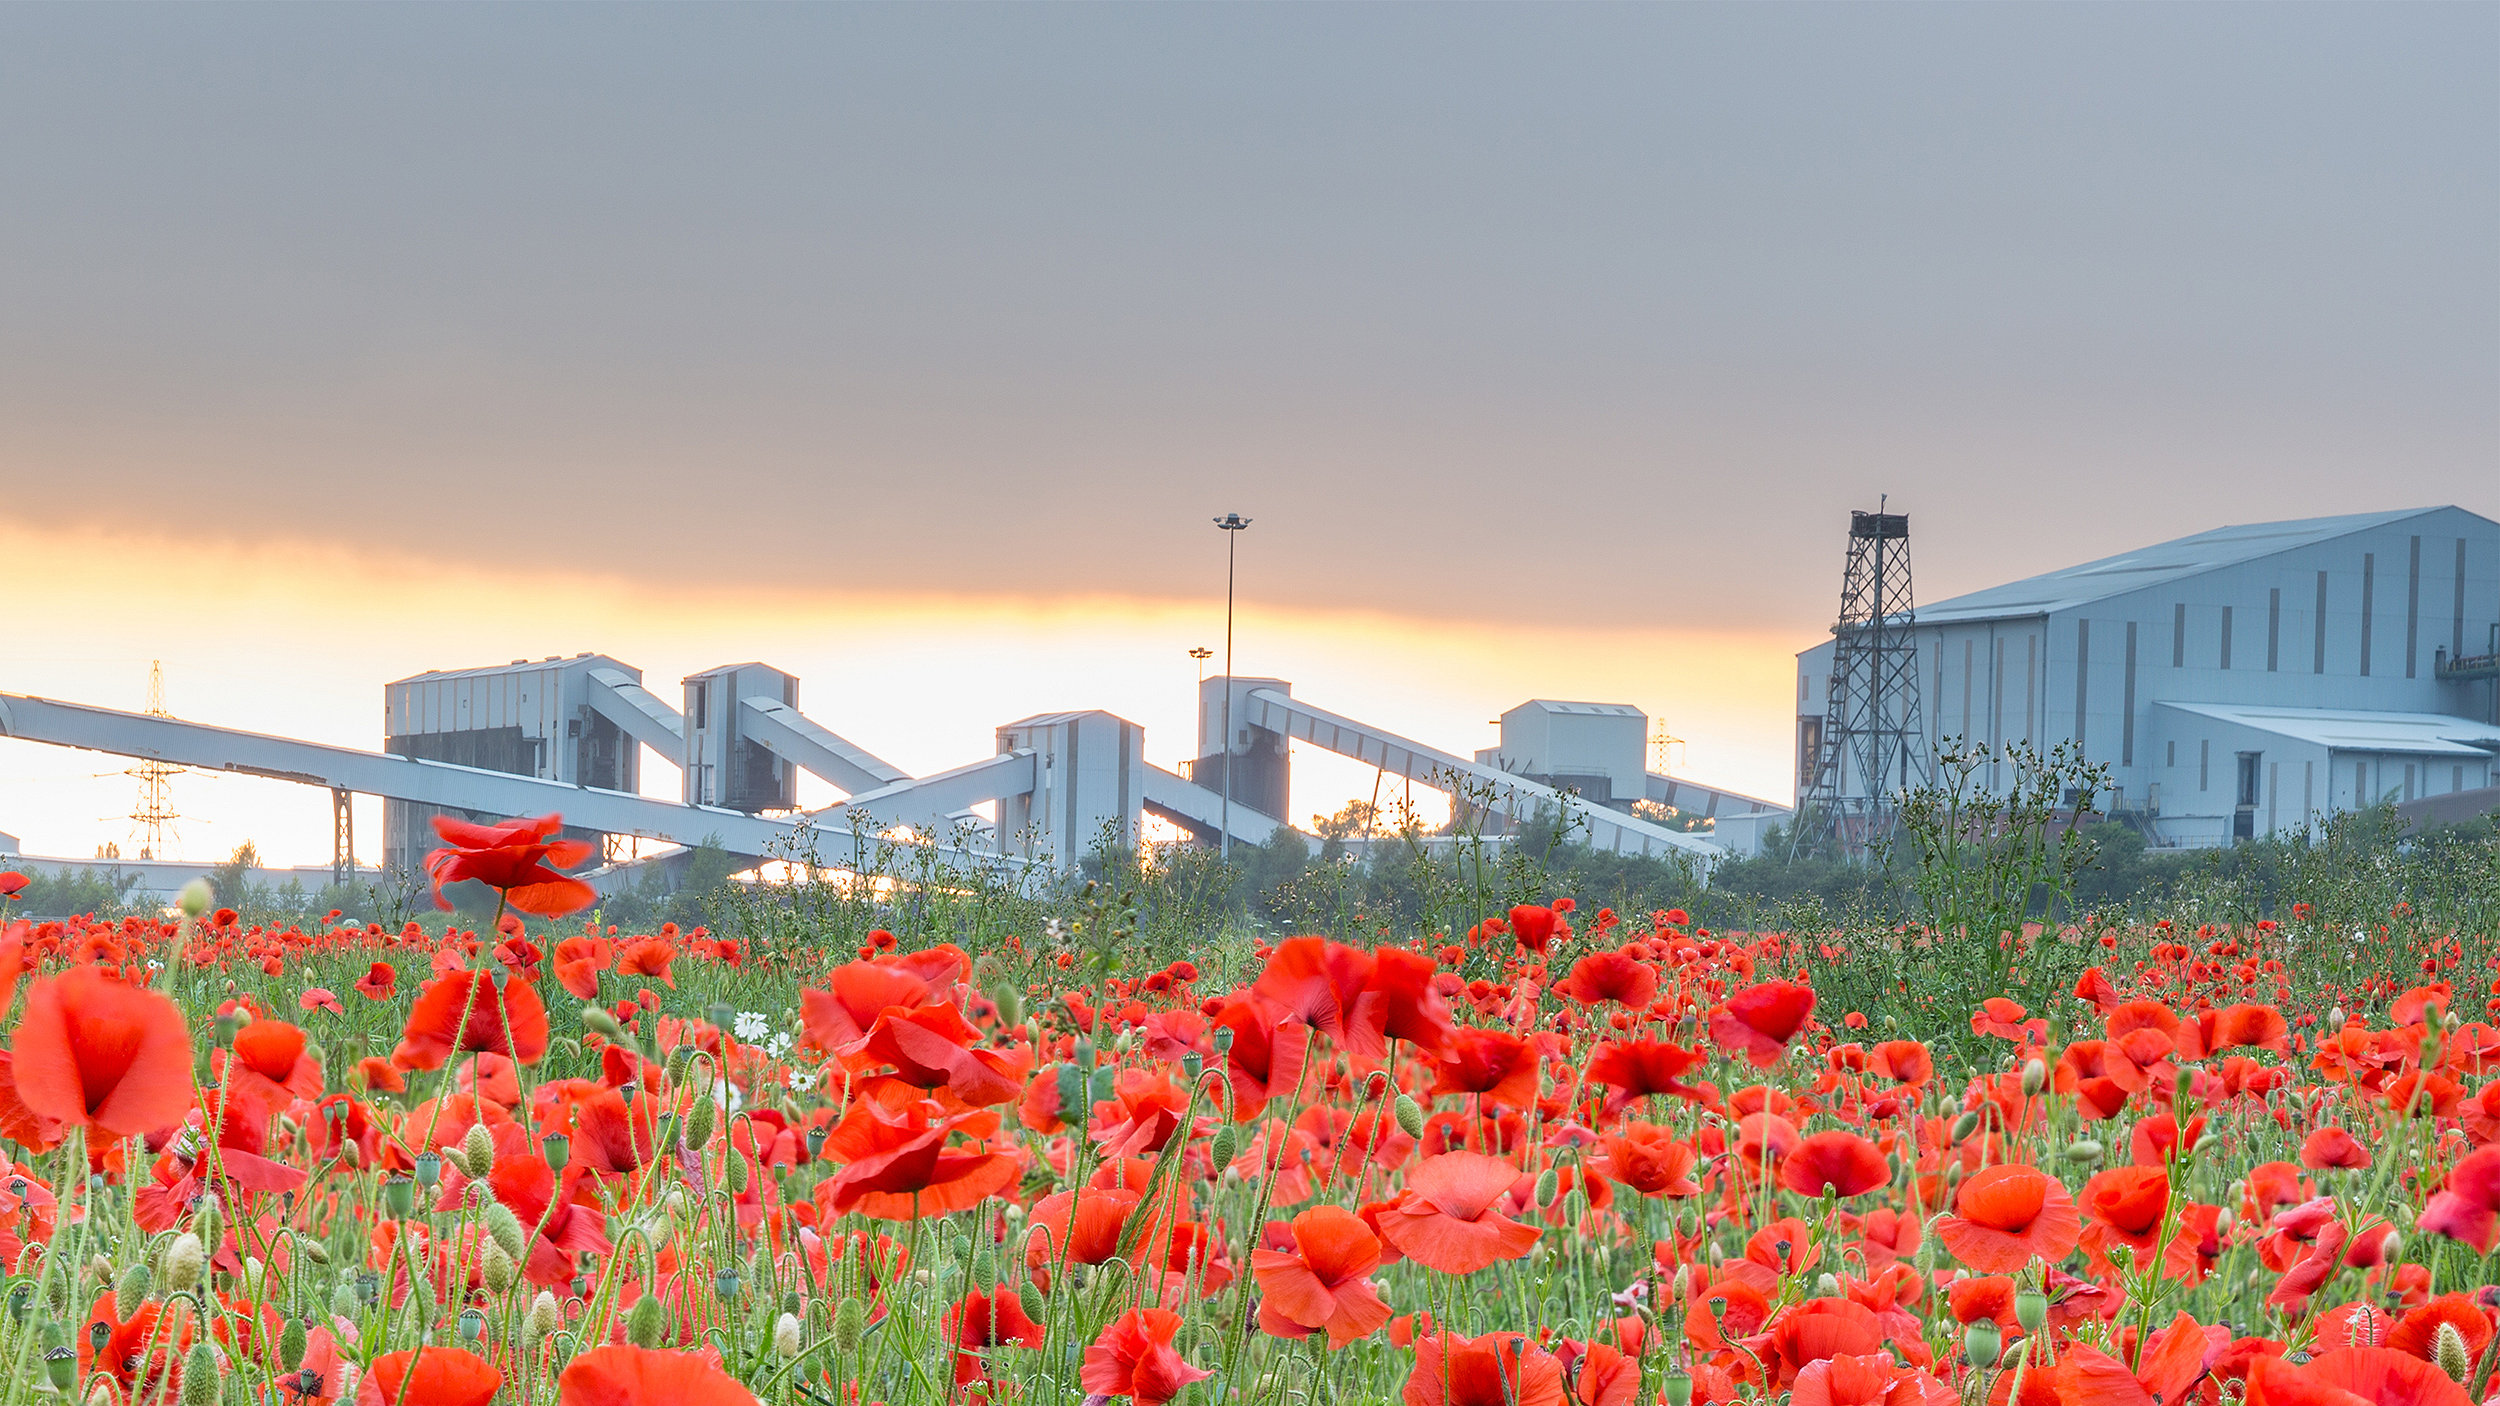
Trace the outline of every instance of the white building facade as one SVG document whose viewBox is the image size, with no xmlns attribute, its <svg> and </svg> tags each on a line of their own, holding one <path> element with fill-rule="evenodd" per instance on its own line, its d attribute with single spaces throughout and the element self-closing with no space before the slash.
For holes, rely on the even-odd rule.
<svg viewBox="0 0 2500 1406">
<path fill-rule="evenodd" d="M 2140 824 L 2159 846 L 2210 846 L 2306 826 L 2337 810 L 2490 787 L 2500 780 L 2500 666 L 2500 523 L 2453 506 L 2427 509 L 2228 527 L 1916 608 L 1923 734 L 1930 758 L 1944 738 L 2048 748 L 2074 740 L 2087 761 L 2107 765 L 2116 794 L 2103 806 Z M 1800 759 L 1824 726 L 1833 646 L 1829 641 L 1797 656 Z"/>
</svg>

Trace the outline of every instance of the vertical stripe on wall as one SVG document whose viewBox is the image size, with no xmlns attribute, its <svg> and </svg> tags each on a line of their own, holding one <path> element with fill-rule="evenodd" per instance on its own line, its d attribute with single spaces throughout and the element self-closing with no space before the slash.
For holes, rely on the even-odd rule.
<svg viewBox="0 0 2500 1406">
<path fill-rule="evenodd" d="M 1991 647 L 1988 738 L 1992 747 L 2006 740 L 2002 717 L 2003 709 L 2005 643 L 2002 639 L 1991 636 Z"/>
<path fill-rule="evenodd" d="M 2027 743 L 2034 743 L 2036 735 L 2038 669 L 2039 637 L 2038 633 L 2027 633 L 2025 637 L 2026 649 L 2023 725 L 2022 738 Z"/>
<path fill-rule="evenodd" d="M 2221 611 L 2219 646 L 2219 668 L 2226 671 L 2231 669 L 2233 640 L 2233 607 L 2225 604 Z"/>
<path fill-rule="evenodd" d="M 2077 681 L 2073 738 L 2079 750 L 2084 747 L 2086 714 L 2088 695 L 2089 633 L 2088 619 L 2077 619 Z"/>
<path fill-rule="evenodd" d="M 2172 668 L 2184 667 L 2187 606 L 2183 601 L 2174 605 L 2173 652 Z"/>
<path fill-rule="evenodd" d="M 2280 761 L 2268 763 L 2266 814 L 2266 832 L 2271 835 L 2277 827 L 2278 811 L 2278 800 L 2280 789 Z"/>
<path fill-rule="evenodd" d="M 2281 588 L 2270 588 L 2268 612 L 2268 635 L 2266 669 L 2269 673 L 2277 671 L 2279 659 L 2281 608 Z"/>
<path fill-rule="evenodd" d="M 2326 648 L 2328 589 L 2328 573 L 2321 569 L 2317 574 L 2314 619 L 2314 643 L 2313 674 L 2323 674 Z"/>
<path fill-rule="evenodd" d="M 2405 643 L 2405 676 L 2409 679 L 2417 677 L 2417 665 L 2421 571 L 2421 536 L 2415 535 L 2410 538 Z"/>
<path fill-rule="evenodd" d="M 2454 597 L 2452 639 L 2450 651 L 2452 661 L 2465 655 L 2466 574 L 2467 541 L 2461 536 L 2456 543 L 2454 578 Z"/>
<path fill-rule="evenodd" d="M 2137 623 L 2130 620 L 2126 625 L 2124 647 L 2124 715 L 2122 725 L 2122 765 L 2129 766 L 2133 765 L 2133 746 L 2135 731 L 2136 668 L 2137 660 Z"/>
<path fill-rule="evenodd" d="M 2374 603 L 2374 553 L 2364 553 L 2363 560 L 2359 657 L 2359 672 L 2362 677 L 2370 677 Z"/>
<path fill-rule="evenodd" d="M 1967 742 L 1975 736 L 1973 722 L 1973 695 L 1975 664 L 1975 640 L 1966 637 L 1962 679 L 1960 722 L 1960 736 Z"/>
</svg>

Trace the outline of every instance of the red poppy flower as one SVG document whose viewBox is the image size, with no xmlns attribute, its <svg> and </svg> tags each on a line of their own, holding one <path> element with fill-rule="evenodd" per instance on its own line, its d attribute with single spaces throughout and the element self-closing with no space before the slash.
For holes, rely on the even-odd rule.
<svg viewBox="0 0 2500 1406">
<path fill-rule="evenodd" d="M 367 973 L 354 983 L 354 989 L 369 1000 L 384 1001 L 391 999 L 396 994 L 397 969 L 389 963 L 378 961 L 372 963 Z"/>
<path fill-rule="evenodd" d="M 2010 1164 L 1986 1168 L 1964 1180 L 1956 1199 L 1955 1213 L 1941 1218 L 1935 1229 L 1947 1249 L 1968 1266 L 1986 1275 L 2019 1273 L 2035 1256 L 2054 1265 L 2075 1248 L 2082 1227 L 2073 1201 L 2062 1184 L 2037 1168 Z"/>
<path fill-rule="evenodd" d="M 599 999 L 598 974 L 613 964 L 614 945 L 603 938 L 576 935 L 564 938 L 557 943 L 553 955 L 554 972 L 560 985 L 577 998 L 587 1002 Z"/>
<path fill-rule="evenodd" d="M 503 1054 L 525 1064 L 536 1064 L 546 1052 L 549 1033 L 547 1012 L 535 988 L 518 980 L 497 981 L 492 973 L 452 970 L 428 983 L 413 1003 L 393 1060 L 403 1068 L 422 1071 L 438 1068 L 456 1054 L 473 1051 Z"/>
<path fill-rule="evenodd" d="M 370 1363 L 358 1392 L 359 1406 L 489 1406 L 502 1384 L 502 1373 L 486 1360 L 466 1350 L 447 1346 L 427 1346 L 419 1349 L 382 1354 Z"/>
<path fill-rule="evenodd" d="M 1586 1006 L 1612 1000 L 1636 1012 L 1650 1006 L 1658 990 L 1658 971 L 1631 948 L 1597 952 L 1579 959 L 1565 979 L 1552 987 L 1558 993 Z"/>
<path fill-rule="evenodd" d="M 1924 1043 L 1912 1040 L 1893 1040 L 1877 1043 L 1870 1052 L 1872 1071 L 1899 1084 L 1913 1086 L 1924 1085 L 1933 1075 L 1932 1054 Z"/>
<path fill-rule="evenodd" d="M 1506 1031 L 1469 1027 L 1455 1032 L 1444 1060 L 1439 1064 L 1431 1095 L 1473 1095 L 1487 1106 L 1526 1109 L 1533 1105 L 1539 1092 L 1540 1057 L 1533 1041 Z"/>
<path fill-rule="evenodd" d="M 1782 1186 L 1808 1197 L 1819 1197 L 1828 1189 L 1842 1198 L 1853 1197 L 1886 1185 L 1891 1175 L 1881 1152 L 1865 1137 L 1843 1130 L 1828 1130 L 1805 1137 L 1781 1162 L 1779 1175 Z"/>
<path fill-rule="evenodd" d="M 2469 1363 L 2477 1362 L 2495 1334 L 2493 1324 L 2487 1313 L 2466 1293 L 2449 1293 L 2408 1311 L 2388 1333 L 2384 1346 L 2426 1360 L 2433 1360 L 2440 1326 L 2452 1326 L 2466 1350 Z"/>
<path fill-rule="evenodd" d="M 754 1394 L 727 1374 L 707 1355 L 692 1352 L 649 1349 L 620 1344 L 598 1347 L 575 1358 L 559 1378 L 559 1406 L 754 1406 Z"/>
<path fill-rule="evenodd" d="M 1564 1406 L 1563 1363 L 1531 1339 L 1518 1333 L 1494 1332 L 1470 1340 L 1445 1331 L 1418 1339 L 1415 1346 L 1416 1359 L 1401 1396 L 1404 1406 Z"/>
<path fill-rule="evenodd" d="M 1816 994 L 1809 985 L 1771 980 L 1731 994 L 1723 1007 L 1711 1015 L 1709 1029 L 1713 1042 L 1731 1056 L 1742 1056 L 1760 1069 L 1777 1062 L 1792 1037 L 1805 1026 L 1815 1006 Z"/>
<path fill-rule="evenodd" d="M 992 1347 L 1010 1343 L 1037 1350 L 1045 1344 L 1045 1327 L 1026 1316 L 1017 1294 L 1003 1289 L 992 1295 L 974 1287 L 947 1311 L 942 1321 L 942 1339 L 953 1345 L 955 1353 L 955 1382 L 958 1388 L 987 1380 L 984 1353 Z"/>
<path fill-rule="evenodd" d="M 31 881 L 24 873 L 16 871 L 0 871 L 0 901 L 14 899 L 26 889 Z"/>
<path fill-rule="evenodd" d="M 2468 1243 L 2486 1255 L 2500 1237 L 2500 1145 L 2492 1145 L 2466 1155 L 2451 1171 L 2443 1189 L 2430 1197 L 2416 1222 L 2422 1229 Z"/>
<path fill-rule="evenodd" d="M 599 896 L 588 883 L 559 871 L 589 859 L 596 848 L 586 841 L 552 838 L 561 827 L 561 815 L 551 814 L 543 817 L 509 820 L 490 827 L 439 815 L 431 822 L 447 847 L 429 853 L 425 864 L 438 906 L 449 907 L 441 892 L 445 884 L 474 880 L 500 891 L 509 908 L 544 917 L 560 917 L 590 906 Z"/>
<path fill-rule="evenodd" d="M 1175 1397 L 1187 1384 L 1212 1374 L 1189 1364 L 1171 1344 L 1183 1323 L 1179 1315 L 1159 1308 L 1131 1309 L 1106 1326 L 1084 1355 L 1079 1381 L 1089 1395 L 1132 1398 L 1139 1406 L 1159 1406 Z"/>
<path fill-rule="evenodd" d="M 115 1137 L 140 1136 L 173 1126 L 184 1118 L 192 1103 L 191 1050 L 183 1014 L 173 1001 L 157 992 L 127 985 L 92 966 L 81 966 L 34 984 L 12 1041 L 12 1069 L 19 1098 L 32 1113 L 69 1125 L 82 1124 Z"/>
<path fill-rule="evenodd" d="M 1660 1094 L 1690 1097 L 1696 1090 L 1681 1081 L 1683 1075 L 1704 1061 L 1703 1052 L 1662 1041 L 1608 1041 L 1598 1046 L 1586 1070 L 1586 1080 L 1613 1090 L 1616 1101 L 1625 1102 Z"/>
<path fill-rule="evenodd" d="M 2431 1363 L 2385 1347 L 2350 1347 L 2323 1354 L 2308 1364 L 2296 1366 L 2282 1357 L 2260 1356 L 2250 1366 L 2246 1399 L 2248 1406 L 2392 1406 L 2472 1406 L 2472 1396 Z"/>
<path fill-rule="evenodd" d="M 325 1085 L 319 1060 L 308 1057 L 305 1031 L 290 1023 L 276 1020 L 256 1020 L 238 1030 L 233 1039 L 233 1062 L 247 1078 L 242 1081 L 247 1088 L 262 1094 L 273 1110 L 297 1099 L 318 1099 Z"/>
<path fill-rule="evenodd" d="M 1501 1159 L 1464 1151 L 1445 1153 L 1422 1162 L 1410 1176 L 1405 1191 L 1377 1216 L 1381 1236 L 1408 1258 L 1447 1274 L 1470 1274 L 1500 1260 L 1522 1257 L 1535 1245 L 1541 1232 L 1511 1219 L 1494 1208 L 1520 1180 L 1520 1169 Z"/>
<path fill-rule="evenodd" d="M 1792 1387 L 1790 1406 L 1950 1406 L 1958 1399 L 1950 1386 L 1930 1374 L 1902 1366 L 1885 1354 L 1841 1354 L 1811 1362 L 1799 1370 Z"/>
<path fill-rule="evenodd" d="M 1561 920 L 1554 908 L 1538 905 L 1520 905 L 1509 909 L 1508 920 L 1518 947 L 1522 950 L 1541 954 L 1552 940 L 1561 926 Z"/>
<path fill-rule="evenodd" d="M 1632 1121 L 1604 1140 L 1604 1174 L 1611 1180 L 1629 1186 L 1642 1195 L 1681 1198 L 1698 1195 L 1701 1189 L 1692 1174 L 1698 1164 L 1698 1155 L 1693 1147 L 1676 1139 L 1667 1129 Z"/>
<path fill-rule="evenodd" d="M 2305 1138 L 2299 1156 L 2300 1164 L 2312 1170 L 2368 1168 L 2372 1163 L 2371 1153 L 2341 1127 L 2328 1126 L 2315 1129 Z"/>
<path fill-rule="evenodd" d="M 942 1216 L 969 1209 L 1013 1184 L 1020 1168 L 1016 1159 L 973 1146 L 949 1147 L 950 1135 L 970 1122 L 994 1125 L 994 1115 L 974 1114 L 933 1118 L 934 1106 L 923 1100 L 892 1111 L 872 1099 L 860 1101 L 826 1139 L 825 1156 L 848 1164 L 820 1187 L 834 1213 L 857 1212 L 884 1220 L 909 1220 L 921 1216 Z"/>
<path fill-rule="evenodd" d="M 1367 1278 L 1381 1263 L 1382 1245 L 1360 1216 L 1336 1206 L 1318 1206 L 1300 1213 L 1290 1225 L 1294 1251 L 1261 1248 L 1252 1252 L 1251 1267 L 1262 1294 L 1260 1321 L 1262 1330 L 1282 1338 L 1298 1338 L 1324 1328 L 1334 1349 L 1376 1332 L 1388 1320 L 1391 1311 Z"/>
<path fill-rule="evenodd" d="M 802 1024 L 810 1042 L 829 1055 L 861 1041 L 882 1013 L 890 1007 L 914 1008 L 929 1003 L 935 994 L 927 980 L 895 963 L 881 960 L 849 963 L 832 971 L 825 989 L 809 988 L 801 992 Z M 563 944 L 559 944 L 559 970 L 564 969 Z"/>
</svg>

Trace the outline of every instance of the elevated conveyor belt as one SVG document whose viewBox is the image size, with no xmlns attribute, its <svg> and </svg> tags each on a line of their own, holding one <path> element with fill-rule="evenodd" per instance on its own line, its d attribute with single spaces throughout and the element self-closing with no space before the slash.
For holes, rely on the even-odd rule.
<svg viewBox="0 0 2500 1406">
<path fill-rule="evenodd" d="M 1228 811 L 1221 794 L 1162 768 L 1150 765 L 1144 769 L 1142 791 L 1144 810 L 1189 831 L 1200 841 L 1212 841 L 1222 834 Z M 1264 845 L 1279 831 L 1290 829 L 1284 821 L 1256 812 L 1236 799 L 1229 808 L 1230 831 L 1236 844 Z"/>
</svg>

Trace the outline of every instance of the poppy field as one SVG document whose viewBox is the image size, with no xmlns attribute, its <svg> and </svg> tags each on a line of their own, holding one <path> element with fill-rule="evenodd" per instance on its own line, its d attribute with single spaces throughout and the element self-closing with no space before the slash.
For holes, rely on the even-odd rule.
<svg viewBox="0 0 2500 1406">
<path fill-rule="evenodd" d="M 7 1402 L 643 1406 L 1402 1402 L 1406 1406 L 1980 1406 L 2475 1406 L 2490 1401 L 2500 1294 L 2500 979 L 2489 935 L 2394 921 L 2346 937 L 2307 909 L 2233 924 L 2075 922 L 2000 936 L 1985 968 L 2057 977 L 1965 999 L 1922 975 L 1954 935 L 1715 932 L 1679 910 L 1623 914 L 1543 893 L 1447 931 L 1213 935 L 1183 960 L 1082 946 L 1059 924 L 968 945 L 903 920 L 842 940 L 754 948 L 700 928 L 619 931 L 571 870 L 589 856 L 549 818 L 488 827 L 441 820 L 433 880 L 493 891 L 494 917 L 468 925 L 256 924 L 200 901 L 166 916 L 11 922 L 0 874 L 0 1358 Z"/>
</svg>

